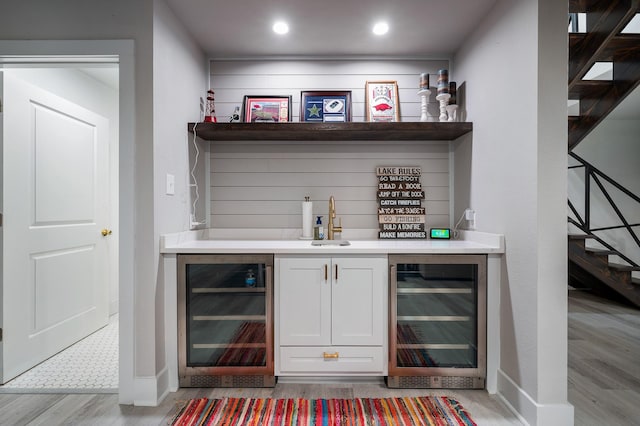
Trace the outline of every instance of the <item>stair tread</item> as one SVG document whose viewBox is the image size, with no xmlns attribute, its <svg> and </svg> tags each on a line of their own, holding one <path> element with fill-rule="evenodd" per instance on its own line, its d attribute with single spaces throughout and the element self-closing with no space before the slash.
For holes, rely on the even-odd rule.
<svg viewBox="0 0 640 426">
<path fill-rule="evenodd" d="M 597 99 L 607 94 L 614 86 L 613 80 L 580 80 L 574 84 L 568 94 L 568 98 L 573 100 L 590 99 Z"/>
<path fill-rule="evenodd" d="M 636 54 L 640 49 L 640 34 L 630 33 L 618 33 L 606 42 L 598 53 L 598 55 L 593 58 L 593 62 L 612 62 L 621 55 L 625 55 L 627 56 Z M 587 33 L 569 33 L 569 46 L 570 52 L 578 46 L 587 37 Z M 576 80 L 574 84 L 578 83 L 585 80 Z"/>
<path fill-rule="evenodd" d="M 640 271 L 640 267 L 635 267 L 631 265 L 622 264 L 610 263 L 609 262 L 609 267 L 619 271 Z"/>
<path fill-rule="evenodd" d="M 594 236 L 589 234 L 568 234 L 569 239 L 577 240 L 594 238 Z"/>
<path fill-rule="evenodd" d="M 586 248 L 585 251 L 596 255 L 607 255 L 618 254 L 618 252 L 614 250 L 603 249 L 595 248 Z"/>
<path fill-rule="evenodd" d="M 569 13 L 586 13 L 587 9 L 587 3 L 583 1 L 579 0 L 569 0 L 568 5 L 569 3 Z"/>
<path fill-rule="evenodd" d="M 570 150 L 574 148 L 579 142 L 631 93 L 640 85 L 640 61 L 636 60 L 629 60 L 630 61 L 618 65 L 616 79 L 612 82 L 607 82 L 611 86 L 603 85 L 576 86 L 575 92 L 569 89 L 569 93 L 573 93 L 578 96 L 568 99 L 580 99 L 580 116 L 573 116 L 568 119 L 568 128 L 569 136 L 568 145 Z M 582 89 L 586 93 L 590 90 L 594 93 L 588 98 L 584 98 L 579 94 Z M 611 87 L 605 92 L 601 92 L 605 87 Z"/>
</svg>

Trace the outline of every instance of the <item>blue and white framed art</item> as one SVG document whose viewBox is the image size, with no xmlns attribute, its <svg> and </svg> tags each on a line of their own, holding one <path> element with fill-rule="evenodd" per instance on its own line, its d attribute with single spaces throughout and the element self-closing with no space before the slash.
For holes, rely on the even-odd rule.
<svg viewBox="0 0 640 426">
<path fill-rule="evenodd" d="M 347 122 L 351 121 L 351 91 L 301 91 L 300 114 L 300 122 Z"/>
</svg>

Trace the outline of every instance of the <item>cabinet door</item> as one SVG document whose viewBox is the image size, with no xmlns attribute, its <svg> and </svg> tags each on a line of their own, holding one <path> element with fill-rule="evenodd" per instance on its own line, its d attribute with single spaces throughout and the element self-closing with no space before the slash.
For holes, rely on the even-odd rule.
<svg viewBox="0 0 640 426">
<path fill-rule="evenodd" d="M 332 345 L 366 345 L 370 346 L 383 345 L 386 324 L 387 278 L 387 263 L 385 258 L 334 258 L 332 268 Z"/>
<path fill-rule="evenodd" d="M 330 268 L 331 260 L 327 258 L 282 258 L 280 262 L 279 305 L 279 332 L 281 345 L 301 345 L 331 345 L 331 303 Z"/>
</svg>

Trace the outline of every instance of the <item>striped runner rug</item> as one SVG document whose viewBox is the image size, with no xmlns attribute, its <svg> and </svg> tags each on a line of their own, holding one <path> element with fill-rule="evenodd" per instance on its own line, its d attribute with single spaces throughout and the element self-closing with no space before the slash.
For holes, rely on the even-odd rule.
<svg viewBox="0 0 640 426">
<path fill-rule="evenodd" d="M 287 425 L 314 426 L 363 426 L 374 425 L 379 426 L 394 425 L 467 426 L 476 424 L 459 402 L 449 397 L 424 396 L 420 397 L 385 398 L 327 399 L 308 400 L 304 399 L 267 399 L 233 398 L 213 399 L 203 398 L 188 400 L 170 424 L 177 426 L 214 425 L 234 426 L 238 425 L 247 426 Z"/>
</svg>

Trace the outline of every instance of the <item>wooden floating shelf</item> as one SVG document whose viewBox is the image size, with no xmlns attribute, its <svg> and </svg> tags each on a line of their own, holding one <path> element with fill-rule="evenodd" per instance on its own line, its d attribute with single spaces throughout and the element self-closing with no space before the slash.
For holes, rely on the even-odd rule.
<svg viewBox="0 0 640 426">
<path fill-rule="evenodd" d="M 302 123 L 298 122 L 284 123 L 208 123 L 188 123 L 188 131 L 192 133 L 195 125 L 196 135 L 205 140 L 215 141 L 268 140 L 328 141 L 365 140 L 377 141 L 382 140 L 443 140 L 448 141 L 456 139 L 472 131 L 472 123 L 468 122 L 396 122 L 392 123 L 370 122 L 324 123 Z"/>
</svg>

